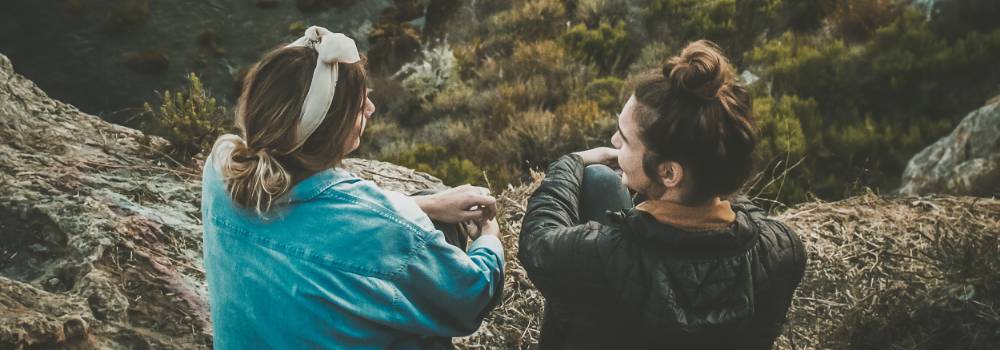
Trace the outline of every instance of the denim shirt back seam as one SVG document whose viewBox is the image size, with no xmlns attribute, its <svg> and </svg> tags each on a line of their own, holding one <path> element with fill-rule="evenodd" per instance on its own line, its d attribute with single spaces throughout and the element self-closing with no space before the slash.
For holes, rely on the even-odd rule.
<svg viewBox="0 0 1000 350">
<path fill-rule="evenodd" d="M 295 257 L 303 259 L 347 273 L 383 279 L 388 281 L 392 281 L 396 278 L 399 271 L 393 271 L 388 273 L 358 265 L 344 263 L 330 258 L 324 254 L 320 254 L 298 247 L 281 243 L 281 242 L 254 234 L 245 228 L 219 217 L 215 217 L 212 221 L 217 225 L 226 228 L 217 232 L 220 234 L 249 239 L 252 243 Z"/>
<path fill-rule="evenodd" d="M 257 244 L 334 268 L 343 272 L 366 275 L 381 278 L 394 283 L 406 270 L 415 254 L 426 245 L 426 241 L 430 233 L 415 224 L 399 217 L 375 203 L 333 188 L 338 183 L 330 183 L 309 197 L 309 200 L 324 197 L 328 197 L 362 207 L 391 222 L 402 227 L 408 232 L 417 236 L 417 240 L 396 270 L 388 271 L 381 271 L 354 264 L 347 264 L 331 258 L 324 254 L 319 254 L 300 247 L 284 244 L 279 241 L 257 235 L 241 225 L 232 222 L 222 217 L 213 217 L 214 224 L 227 228 L 220 233 L 235 235 L 247 238 Z"/>
</svg>

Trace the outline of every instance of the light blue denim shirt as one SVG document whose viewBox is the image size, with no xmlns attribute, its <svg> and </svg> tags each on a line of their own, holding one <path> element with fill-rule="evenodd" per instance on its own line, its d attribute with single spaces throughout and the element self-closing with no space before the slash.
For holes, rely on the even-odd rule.
<svg viewBox="0 0 1000 350">
<path fill-rule="evenodd" d="M 265 220 L 230 200 L 218 169 L 212 157 L 207 160 L 203 175 L 204 260 L 216 349 L 388 348 L 392 349 L 435 348 L 450 341 L 442 338 L 469 334 L 479 328 L 483 314 L 497 302 L 502 291 L 503 251 L 500 241 L 494 236 L 483 236 L 473 242 L 466 253 L 448 243 L 413 202 L 340 169 L 324 170 L 298 183 Z"/>
</svg>

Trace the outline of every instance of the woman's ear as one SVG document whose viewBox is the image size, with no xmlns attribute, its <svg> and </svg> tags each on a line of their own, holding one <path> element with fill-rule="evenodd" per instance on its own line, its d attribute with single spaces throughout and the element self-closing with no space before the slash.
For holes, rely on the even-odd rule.
<svg viewBox="0 0 1000 350">
<path fill-rule="evenodd" d="M 669 189 L 679 187 L 684 177 L 684 171 L 682 166 L 678 162 L 672 161 L 667 161 L 662 163 L 658 167 L 658 174 L 660 178 L 660 183 L 665 187 Z"/>
</svg>

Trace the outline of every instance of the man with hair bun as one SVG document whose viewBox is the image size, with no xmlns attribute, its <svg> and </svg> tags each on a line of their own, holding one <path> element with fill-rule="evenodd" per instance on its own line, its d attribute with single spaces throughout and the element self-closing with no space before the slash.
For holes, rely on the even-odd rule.
<svg viewBox="0 0 1000 350">
<path fill-rule="evenodd" d="M 540 349 L 770 349 L 781 330 L 794 292 L 804 274 L 806 255 L 801 241 L 789 227 L 775 220 L 743 197 L 733 196 L 753 172 L 753 152 L 756 142 L 750 93 L 736 81 L 734 69 L 715 44 L 704 40 L 691 43 L 659 69 L 641 74 L 618 119 L 618 129 L 611 139 L 614 148 L 602 147 L 566 155 L 551 164 L 542 183 L 529 200 L 519 240 L 519 258 L 529 276 L 547 300 L 540 342 Z"/>
</svg>

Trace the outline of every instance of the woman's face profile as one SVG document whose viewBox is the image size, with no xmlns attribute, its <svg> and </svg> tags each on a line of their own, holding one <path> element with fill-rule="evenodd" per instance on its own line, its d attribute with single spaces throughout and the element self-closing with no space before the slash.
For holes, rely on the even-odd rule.
<svg viewBox="0 0 1000 350">
<path fill-rule="evenodd" d="M 375 111 L 375 106 L 368 96 L 368 91 L 365 96 L 361 112 L 357 117 L 354 126 L 353 136 L 348 139 L 349 147 L 344 148 L 348 151 L 344 154 L 346 155 L 354 151 L 360 146 L 361 138 L 367 125 L 368 120 L 371 119 Z"/>
</svg>

